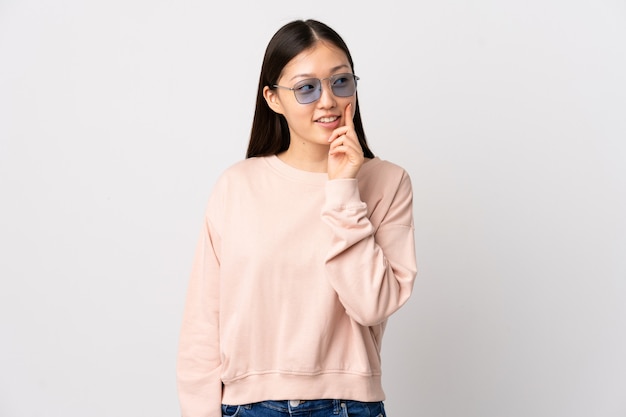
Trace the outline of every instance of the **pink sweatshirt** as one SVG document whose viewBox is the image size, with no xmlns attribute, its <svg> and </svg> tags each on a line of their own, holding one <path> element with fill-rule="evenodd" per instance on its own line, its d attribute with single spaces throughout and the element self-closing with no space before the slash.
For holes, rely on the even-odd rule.
<svg viewBox="0 0 626 417">
<path fill-rule="evenodd" d="M 246 159 L 227 169 L 217 182 L 209 200 L 189 284 L 181 332 L 177 368 L 179 399 L 183 417 L 221 417 L 221 403 L 237 405 L 266 400 L 343 399 L 363 401 L 382 401 L 380 350 L 386 319 L 405 303 L 411 294 L 416 273 L 411 182 L 406 170 L 376 157 L 363 165 L 356 179 L 328 180 L 326 173 L 314 173 L 298 170 L 272 156 Z"/>
</svg>

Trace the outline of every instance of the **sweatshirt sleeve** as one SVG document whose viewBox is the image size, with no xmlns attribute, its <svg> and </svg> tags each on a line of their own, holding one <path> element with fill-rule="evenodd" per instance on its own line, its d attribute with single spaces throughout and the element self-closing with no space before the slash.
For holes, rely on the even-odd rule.
<svg viewBox="0 0 626 417">
<path fill-rule="evenodd" d="M 219 343 L 219 263 L 216 248 L 219 248 L 219 238 L 216 233 L 212 233 L 209 220 L 205 218 L 205 224 L 198 242 L 187 292 L 180 335 L 177 362 L 177 387 L 182 417 L 221 417 L 221 407 L 222 385 L 220 374 L 221 365 Z"/>
<path fill-rule="evenodd" d="M 400 179 L 389 185 L 387 190 L 392 196 L 389 206 L 379 225 L 375 227 L 367 216 L 367 204 L 361 200 L 357 179 L 330 180 L 326 185 L 326 199 L 322 212 L 322 219 L 330 226 L 332 233 L 331 247 L 326 259 L 326 273 L 331 284 L 337 293 L 348 314 L 356 321 L 365 326 L 372 326 L 384 321 L 407 301 L 412 291 L 417 270 L 415 256 L 414 229 L 412 211 L 412 186 L 408 174 L 403 171 Z"/>
</svg>

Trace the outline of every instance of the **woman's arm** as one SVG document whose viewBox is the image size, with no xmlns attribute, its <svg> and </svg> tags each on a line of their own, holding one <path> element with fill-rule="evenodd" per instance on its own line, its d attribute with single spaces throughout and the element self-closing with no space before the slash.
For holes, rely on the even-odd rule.
<svg viewBox="0 0 626 417">
<path fill-rule="evenodd" d="M 182 417 L 221 417 L 221 406 L 222 384 L 220 377 L 221 366 L 219 342 L 219 269 L 218 254 L 216 250 L 219 246 L 219 238 L 216 233 L 211 233 L 210 223 L 207 218 L 197 246 L 186 298 L 181 329 L 177 362 L 177 383 Z"/>
<path fill-rule="evenodd" d="M 406 302 L 411 293 L 417 270 L 415 256 L 414 229 L 412 211 L 412 188 L 410 179 L 407 173 L 403 171 L 401 176 L 395 179 L 391 178 L 385 190 L 393 196 L 381 223 L 376 228 L 367 216 L 367 205 L 361 200 L 356 179 L 334 180 L 328 182 L 326 190 L 326 202 L 322 212 L 323 219 L 331 228 L 333 234 L 331 248 L 326 259 L 326 268 L 328 279 L 338 295 L 348 314 L 356 321 L 365 326 L 371 326 L 383 322 Z"/>
</svg>

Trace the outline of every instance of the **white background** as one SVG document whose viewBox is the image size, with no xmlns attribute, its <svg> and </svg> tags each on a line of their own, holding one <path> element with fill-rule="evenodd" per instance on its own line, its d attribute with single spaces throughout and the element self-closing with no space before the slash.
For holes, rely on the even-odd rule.
<svg viewBox="0 0 626 417">
<path fill-rule="evenodd" d="M 4 417 L 169 417 L 179 415 L 174 372 L 176 348 L 184 294 L 204 205 L 216 177 L 226 167 L 244 157 L 263 52 L 273 32 L 294 18 L 317 18 L 333 26 L 350 46 L 360 78 L 359 95 L 368 140 L 375 153 L 408 169 L 414 184 L 417 252 L 420 268 L 413 299 L 391 319 L 382 350 L 389 417 L 626 417 L 626 4 L 623 0 L 435 1 L 344 2 L 135 0 L 87 1 L 0 0 L 0 415 Z"/>
</svg>

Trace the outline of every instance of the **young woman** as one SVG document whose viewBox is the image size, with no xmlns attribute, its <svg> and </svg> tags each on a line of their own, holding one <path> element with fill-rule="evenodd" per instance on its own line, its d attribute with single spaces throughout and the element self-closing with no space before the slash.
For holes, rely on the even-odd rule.
<svg viewBox="0 0 626 417">
<path fill-rule="evenodd" d="M 267 47 L 261 71 L 256 106 L 247 157 L 224 171 L 210 195 L 190 279 L 181 332 L 177 369 L 179 396 L 183 417 L 251 416 L 286 416 L 296 414 L 315 416 L 384 416 L 380 348 L 386 321 L 410 297 L 416 273 L 411 180 L 403 168 L 374 156 L 366 143 L 356 91 L 357 79 L 349 50 L 337 32 L 315 20 L 290 22 L 277 31 Z"/>
</svg>

